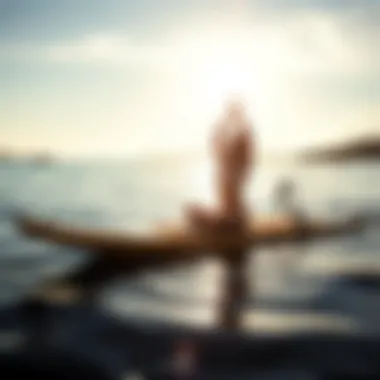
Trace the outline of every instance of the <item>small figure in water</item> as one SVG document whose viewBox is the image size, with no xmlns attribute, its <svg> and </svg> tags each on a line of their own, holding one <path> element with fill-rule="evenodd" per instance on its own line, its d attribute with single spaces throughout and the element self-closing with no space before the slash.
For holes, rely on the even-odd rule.
<svg viewBox="0 0 380 380">
<path fill-rule="evenodd" d="M 299 201 L 296 186 L 292 179 L 284 179 L 279 182 L 275 188 L 274 194 L 274 198 L 275 206 L 280 212 L 288 216 L 295 222 L 302 225 L 306 222 L 306 217 L 304 212 Z"/>
<path fill-rule="evenodd" d="M 299 242 L 304 243 L 293 246 L 290 250 L 288 245 L 288 255 L 282 255 L 282 265 L 280 277 L 288 280 L 294 277 L 295 259 L 298 262 L 300 254 L 304 254 L 308 238 L 308 219 L 306 214 L 299 199 L 296 184 L 291 178 L 285 178 L 278 183 L 274 191 L 274 200 L 276 209 L 287 218 L 289 218 L 295 227 L 295 232 L 298 236 Z"/>
</svg>

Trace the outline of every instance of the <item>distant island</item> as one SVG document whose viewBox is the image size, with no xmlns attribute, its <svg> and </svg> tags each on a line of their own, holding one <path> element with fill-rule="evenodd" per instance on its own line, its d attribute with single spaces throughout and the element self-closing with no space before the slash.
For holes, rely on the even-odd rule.
<svg viewBox="0 0 380 380">
<path fill-rule="evenodd" d="M 357 139 L 354 141 L 348 142 L 325 148 L 321 148 L 309 149 L 301 153 L 300 156 L 301 160 L 305 162 L 325 162 L 329 163 L 340 162 L 367 161 L 380 161 L 380 135 Z"/>
<path fill-rule="evenodd" d="M 41 165 L 51 164 L 56 161 L 56 157 L 49 153 L 45 152 L 41 152 L 25 154 L 18 153 L 10 151 L 7 149 L 0 149 L 0 163 L 4 162 L 7 163 L 19 162 L 36 164 Z"/>
<path fill-rule="evenodd" d="M 29 157 L 29 161 L 40 165 L 46 165 L 50 164 L 54 162 L 56 158 L 51 154 L 47 153 L 39 153 Z"/>
</svg>

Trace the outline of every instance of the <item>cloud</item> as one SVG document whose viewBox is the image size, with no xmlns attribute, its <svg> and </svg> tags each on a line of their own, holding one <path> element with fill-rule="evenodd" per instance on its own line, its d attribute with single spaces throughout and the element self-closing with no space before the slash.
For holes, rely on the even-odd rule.
<svg viewBox="0 0 380 380">
<path fill-rule="evenodd" d="M 86 36 L 75 41 L 70 41 L 63 44 L 57 44 L 47 47 L 44 53 L 44 58 L 52 62 L 61 63 L 94 63 L 99 62 L 107 64 L 128 63 L 137 64 L 146 63 L 154 65 L 163 60 L 169 60 L 171 51 L 161 46 L 147 46 L 131 43 L 127 36 L 119 35 L 108 35 L 96 34 Z"/>
<path fill-rule="evenodd" d="M 124 59 L 131 56 L 132 51 L 129 40 L 121 35 L 104 34 L 87 35 L 76 41 L 68 42 L 63 44 L 59 44 L 48 47 L 47 52 L 48 57 L 53 61 L 60 62 L 86 62 L 100 60 L 112 61 L 116 59 Z"/>
<path fill-rule="evenodd" d="M 256 40 L 252 37 L 252 41 L 256 48 L 256 56 L 268 68 L 268 64 L 277 70 L 300 74 L 332 74 L 336 75 L 353 74 L 363 72 L 375 72 L 379 69 L 380 57 L 380 51 L 375 48 L 380 30 L 380 26 L 372 22 L 371 18 L 366 18 L 362 15 L 355 12 L 341 13 L 314 12 L 299 12 L 279 18 L 269 18 L 251 30 L 251 36 L 259 36 Z"/>
<path fill-rule="evenodd" d="M 114 65 L 126 64 L 150 66 L 173 65 L 178 67 L 190 62 L 196 64 L 205 57 L 209 57 L 213 50 L 221 46 L 233 54 L 237 53 L 257 70 L 263 69 L 267 72 L 283 73 L 301 75 L 351 75 L 363 73 L 377 73 L 380 66 L 380 50 L 376 49 L 380 26 L 377 21 L 380 16 L 380 7 L 367 5 L 366 7 L 354 7 L 326 9 L 300 8 L 263 9 L 257 6 L 255 11 L 231 21 L 224 16 L 207 14 L 201 19 L 192 18 L 174 26 L 169 32 L 160 36 L 152 36 L 151 43 L 144 43 L 130 35 L 119 32 L 101 32 L 85 35 L 73 40 L 47 45 L 7 45 L 2 47 L 1 60 L 42 60 L 54 63 L 98 63 Z"/>
<path fill-rule="evenodd" d="M 132 43 L 130 37 L 122 34 L 110 33 L 97 33 L 92 35 L 88 35 L 75 41 L 49 46 L 45 52 L 47 59 L 53 62 L 74 63 L 94 63 L 98 62 L 107 64 L 124 64 L 128 63 L 133 64 L 156 64 L 170 60 L 170 51 L 160 46 L 155 45 L 147 46 L 140 44 Z"/>
<path fill-rule="evenodd" d="M 226 28 L 223 20 L 214 24 L 189 24 L 187 33 L 179 25 L 171 36 L 161 36 L 161 42 L 144 44 L 127 35 L 115 33 L 99 33 L 82 37 L 77 40 L 45 47 L 36 50 L 39 54 L 43 53 L 44 57 L 51 62 L 80 63 L 129 64 L 155 66 L 162 64 L 180 66 L 187 62 L 194 63 L 208 56 L 220 45 L 233 54 L 237 51 L 245 61 L 257 69 L 263 68 L 267 71 L 300 75 L 353 75 L 363 73 L 369 74 L 378 72 L 380 65 L 380 50 L 375 48 L 380 29 L 374 14 L 380 15 L 380 11 L 374 10 L 368 14 L 355 9 L 343 12 L 307 11 L 284 14 L 282 19 L 278 13 L 268 14 L 259 22 L 249 25 L 238 26 L 235 32 L 223 29 L 232 29 L 230 25 Z"/>
</svg>

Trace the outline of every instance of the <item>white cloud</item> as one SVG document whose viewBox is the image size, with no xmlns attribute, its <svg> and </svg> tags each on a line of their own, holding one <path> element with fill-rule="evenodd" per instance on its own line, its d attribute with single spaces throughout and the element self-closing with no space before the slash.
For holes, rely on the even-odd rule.
<svg viewBox="0 0 380 380">
<path fill-rule="evenodd" d="M 129 35 L 113 33 L 97 33 L 92 35 L 87 35 L 75 41 L 71 41 L 64 44 L 57 44 L 47 47 L 44 54 L 47 59 L 53 62 L 74 63 L 90 63 L 119 64 L 123 65 L 128 64 L 153 66 L 174 61 L 173 51 L 162 45 L 146 45 L 133 42 Z"/>
<path fill-rule="evenodd" d="M 130 55 L 131 48 L 128 39 L 117 35 L 97 34 L 86 36 L 80 40 L 58 45 L 54 45 L 48 48 L 48 56 L 53 61 L 76 62 L 85 61 L 104 60 L 111 61 L 117 59 L 124 58 Z"/>
<path fill-rule="evenodd" d="M 369 8 L 367 13 L 355 8 L 339 12 L 306 11 L 298 12 L 263 12 L 259 9 L 251 15 L 231 23 L 220 17 L 205 17 L 203 21 L 195 19 L 179 24 L 172 30 L 170 35 L 154 36 L 154 43 L 144 44 L 130 36 L 122 33 L 101 32 L 80 37 L 76 40 L 61 42 L 48 46 L 9 45 L 4 47 L 2 57 L 8 59 L 42 59 L 54 62 L 77 63 L 129 64 L 155 66 L 162 64 L 186 67 L 187 62 L 195 63 L 205 56 L 210 56 L 214 50 L 223 49 L 231 54 L 237 53 L 257 70 L 263 69 L 277 73 L 314 74 L 329 74 L 350 75 L 362 72 L 378 72 L 380 65 L 380 50 L 376 49 L 380 26 L 376 21 L 376 15 L 380 17 L 380 8 Z"/>
<path fill-rule="evenodd" d="M 283 20 L 277 15 L 268 16 L 253 25 L 248 23 L 240 25 L 236 24 L 234 32 L 231 31 L 233 27 L 222 20 L 214 25 L 207 24 L 203 26 L 195 23 L 189 26 L 186 34 L 186 26 L 180 27 L 170 36 L 163 36 L 160 44 L 142 44 L 123 34 L 102 33 L 84 36 L 78 40 L 50 46 L 45 49 L 45 57 L 53 62 L 80 63 L 99 62 L 113 64 L 131 64 L 156 66 L 162 64 L 186 67 L 210 55 L 214 49 L 223 48 L 228 53 L 235 54 L 239 52 L 243 59 L 257 70 L 264 69 L 268 72 L 302 75 L 317 75 L 321 74 L 348 75 L 377 73 L 380 66 L 380 51 L 376 47 L 376 39 L 380 32 L 380 27 L 369 18 L 355 12 L 345 13 L 331 13 L 310 11 L 284 16 Z"/>
</svg>

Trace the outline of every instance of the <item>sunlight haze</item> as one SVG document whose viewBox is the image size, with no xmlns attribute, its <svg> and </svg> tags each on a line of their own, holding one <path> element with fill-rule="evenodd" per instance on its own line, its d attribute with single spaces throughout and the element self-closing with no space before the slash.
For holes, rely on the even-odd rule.
<svg viewBox="0 0 380 380">
<path fill-rule="evenodd" d="M 253 120 L 265 150 L 292 149 L 378 130 L 380 90 L 379 81 L 379 51 L 375 49 L 379 26 L 376 21 L 380 13 L 379 4 L 374 1 L 206 1 L 106 1 L 37 1 L 15 0 L 0 3 L 0 119 L 0 147 L 23 151 L 45 149 L 65 155 L 121 156 L 164 151 L 181 151 L 201 148 L 212 124 L 221 112 L 224 102 L 231 96 L 237 95 L 243 99 Z"/>
</svg>

